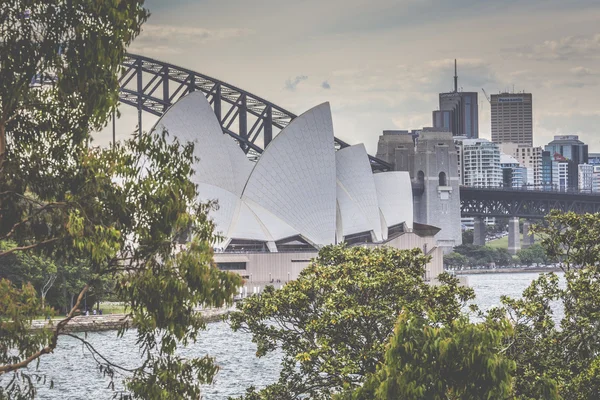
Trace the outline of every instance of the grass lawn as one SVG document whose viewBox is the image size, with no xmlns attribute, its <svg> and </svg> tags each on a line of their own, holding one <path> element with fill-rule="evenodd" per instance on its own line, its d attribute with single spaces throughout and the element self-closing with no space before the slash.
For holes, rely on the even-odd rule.
<svg viewBox="0 0 600 400">
<path fill-rule="evenodd" d="M 494 248 L 503 248 L 508 249 L 508 235 L 488 242 L 486 242 L 486 246 L 488 246 Z"/>
</svg>

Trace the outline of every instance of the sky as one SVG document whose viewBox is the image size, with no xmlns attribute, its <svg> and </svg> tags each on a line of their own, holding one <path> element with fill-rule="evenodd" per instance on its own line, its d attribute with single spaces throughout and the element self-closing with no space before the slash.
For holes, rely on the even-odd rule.
<svg viewBox="0 0 600 400">
<path fill-rule="evenodd" d="M 524 91 L 533 93 L 534 145 L 543 146 L 556 135 L 576 134 L 589 145 L 590 152 L 600 152 L 600 2 L 596 0 L 443 0 L 168 0 L 147 0 L 146 5 L 152 15 L 128 51 L 164 61 L 214 77 L 251 92 L 297 114 L 325 101 L 330 101 L 336 137 L 352 144 L 363 142 L 370 153 L 375 154 L 378 137 L 384 129 L 412 130 L 432 125 L 431 112 L 438 108 L 438 93 L 453 90 L 453 59 L 458 59 L 459 89 L 479 92 L 479 137 L 490 138 L 490 107 L 481 89 L 490 94 L 506 91 Z M 135 128 L 136 110 L 121 105 L 122 118 L 117 125 L 118 138 L 124 138 Z M 102 134 L 96 140 L 101 144 L 108 140 L 109 134 Z M 144 128 L 154 120 L 145 116 Z"/>
</svg>

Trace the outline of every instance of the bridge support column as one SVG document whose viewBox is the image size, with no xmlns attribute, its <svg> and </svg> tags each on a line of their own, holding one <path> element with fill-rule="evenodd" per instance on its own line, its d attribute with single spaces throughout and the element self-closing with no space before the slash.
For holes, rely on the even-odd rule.
<svg viewBox="0 0 600 400">
<path fill-rule="evenodd" d="M 519 217 L 512 217 L 509 219 L 508 230 L 508 250 L 510 254 L 515 255 L 521 248 L 520 238 L 519 221 Z"/>
<path fill-rule="evenodd" d="M 530 221 L 525 221 L 523 225 L 523 243 L 522 248 L 526 248 L 529 247 L 534 244 L 534 237 L 533 233 L 530 233 L 530 229 L 531 225 Z"/>
<path fill-rule="evenodd" d="M 479 246 L 485 246 L 486 230 L 486 226 L 485 221 L 483 217 L 474 217 L 474 229 L 473 244 Z"/>
</svg>

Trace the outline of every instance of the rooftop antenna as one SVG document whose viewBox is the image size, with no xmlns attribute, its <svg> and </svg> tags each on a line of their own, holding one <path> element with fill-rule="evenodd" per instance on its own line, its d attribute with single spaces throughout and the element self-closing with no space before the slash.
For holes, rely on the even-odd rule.
<svg viewBox="0 0 600 400">
<path fill-rule="evenodd" d="M 454 84 L 454 92 L 457 92 L 458 90 L 458 84 L 457 67 L 457 60 L 455 58 L 455 67 Z"/>
</svg>

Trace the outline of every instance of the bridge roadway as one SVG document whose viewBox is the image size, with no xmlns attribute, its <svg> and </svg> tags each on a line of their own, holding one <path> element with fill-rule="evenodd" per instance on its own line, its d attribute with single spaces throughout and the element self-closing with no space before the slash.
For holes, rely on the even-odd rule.
<svg viewBox="0 0 600 400">
<path fill-rule="evenodd" d="M 578 213 L 595 213 L 600 212 L 600 194 L 579 192 L 548 190 L 532 190 L 508 188 L 480 188 L 460 186 L 461 216 L 466 217 L 507 217 L 533 219 L 541 219 L 552 210 L 556 209 L 565 212 L 572 211 Z"/>
<path fill-rule="evenodd" d="M 534 243 L 534 237 L 529 232 L 531 221 L 541 219 L 552 210 L 559 210 L 565 212 L 572 211 L 576 213 L 595 213 L 600 212 L 600 194 L 571 191 L 541 190 L 532 190 L 508 188 L 480 188 L 460 186 L 461 217 L 474 217 L 474 237 L 473 244 L 478 245 L 486 245 L 486 226 L 484 217 L 509 217 L 508 232 L 508 251 L 512 254 L 516 254 L 522 247 L 528 247 Z M 520 224 L 519 217 L 527 219 L 522 226 L 523 240 L 521 243 Z"/>
</svg>

